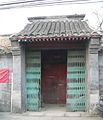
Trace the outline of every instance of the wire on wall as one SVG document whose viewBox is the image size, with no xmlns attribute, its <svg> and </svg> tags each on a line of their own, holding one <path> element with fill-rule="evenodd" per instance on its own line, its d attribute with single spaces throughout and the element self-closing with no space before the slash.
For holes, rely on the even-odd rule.
<svg viewBox="0 0 103 120">
<path fill-rule="evenodd" d="M 19 1 L 15 0 L 17 1 L 4 2 L 0 3 L 0 10 L 7 9 L 17 8 L 28 7 L 32 7 L 45 6 L 49 6 L 62 5 L 69 4 L 67 5 L 74 4 L 83 4 L 98 3 L 102 3 L 103 1 L 103 0 L 94 0 L 96 1 L 92 0 L 25 0 Z"/>
</svg>

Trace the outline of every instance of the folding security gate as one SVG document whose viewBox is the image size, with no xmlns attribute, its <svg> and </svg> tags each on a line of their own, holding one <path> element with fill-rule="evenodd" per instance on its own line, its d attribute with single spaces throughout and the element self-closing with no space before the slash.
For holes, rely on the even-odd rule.
<svg viewBox="0 0 103 120">
<path fill-rule="evenodd" d="M 41 71 L 41 52 L 37 51 L 38 52 L 31 50 L 33 51 L 27 51 L 26 54 L 26 107 L 27 111 L 38 111 L 40 106 L 40 87 Z"/>
<path fill-rule="evenodd" d="M 79 50 L 68 50 L 67 59 L 67 110 L 70 111 L 85 111 L 86 109 L 86 73 L 85 58 L 85 50 L 81 49 Z"/>
</svg>

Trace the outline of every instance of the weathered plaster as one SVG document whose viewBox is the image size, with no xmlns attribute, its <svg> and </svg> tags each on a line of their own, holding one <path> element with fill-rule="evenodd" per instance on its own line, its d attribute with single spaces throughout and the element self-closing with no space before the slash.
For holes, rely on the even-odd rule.
<svg viewBox="0 0 103 120">
<path fill-rule="evenodd" d="M 15 41 L 12 41 L 11 44 L 12 44 L 12 48 L 13 62 L 13 75 L 12 84 L 12 88 L 11 91 L 12 89 L 11 94 L 11 112 L 21 112 L 21 106 L 22 108 L 21 103 L 21 48 L 19 44 Z"/>
<path fill-rule="evenodd" d="M 99 53 L 99 95 L 103 95 L 103 51 L 102 49 Z"/>
<path fill-rule="evenodd" d="M 92 38 L 91 39 L 89 43 L 89 45 L 88 54 L 89 52 L 88 56 L 89 54 L 88 58 L 89 56 L 88 62 L 89 66 L 88 64 L 89 67 L 88 72 L 89 77 L 88 75 L 88 80 L 90 84 L 89 83 L 90 87 L 90 100 L 89 107 L 91 111 L 95 111 L 94 110 L 96 106 L 97 101 L 98 103 L 99 97 L 99 74 L 98 59 L 98 55 L 99 45 L 100 41 L 99 38 L 94 38 L 96 37 Z"/>
<path fill-rule="evenodd" d="M 24 88 L 25 84 L 25 51 L 22 45 L 20 45 L 15 39 L 10 41 L 12 41 L 12 46 L 13 62 L 13 76 L 12 87 L 11 102 L 11 107 L 12 105 L 11 111 L 14 112 L 21 112 L 25 111 L 25 86 Z"/>
<path fill-rule="evenodd" d="M 10 112 L 11 108 L 11 99 L 10 101 L 11 97 L 11 88 L 12 74 L 13 73 L 12 66 L 12 57 L 11 53 L 7 54 L 4 54 L 0 55 L 0 68 L 2 68 L 7 67 L 9 70 L 9 81 L 6 83 L 0 83 L 0 111 L 5 112 Z"/>
<path fill-rule="evenodd" d="M 17 55 L 13 53 L 13 75 L 12 88 L 11 101 L 12 107 L 11 111 L 14 112 L 21 112 L 21 106 L 22 108 L 21 103 L 21 56 L 22 55 L 18 54 Z M 16 51 L 15 52 L 16 54 Z"/>
</svg>

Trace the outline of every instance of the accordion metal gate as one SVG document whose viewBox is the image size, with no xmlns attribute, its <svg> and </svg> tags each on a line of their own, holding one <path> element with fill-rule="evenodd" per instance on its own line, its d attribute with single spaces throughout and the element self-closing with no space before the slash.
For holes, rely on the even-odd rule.
<svg viewBox="0 0 103 120">
<path fill-rule="evenodd" d="M 40 51 L 36 51 L 30 50 L 32 51 L 27 51 L 26 54 L 26 107 L 27 111 L 38 111 L 40 107 L 41 102 L 40 99 L 40 87 L 41 71 L 41 53 Z"/>
<path fill-rule="evenodd" d="M 86 71 L 85 56 L 85 50 L 81 49 L 80 50 L 76 49 L 78 50 L 68 50 L 67 57 L 67 106 L 66 104 L 67 108 L 67 111 L 85 111 L 86 109 Z"/>
</svg>

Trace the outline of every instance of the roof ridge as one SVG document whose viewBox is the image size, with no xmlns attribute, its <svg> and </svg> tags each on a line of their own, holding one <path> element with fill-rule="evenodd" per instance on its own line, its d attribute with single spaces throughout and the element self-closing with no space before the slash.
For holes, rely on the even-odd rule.
<svg viewBox="0 0 103 120">
<path fill-rule="evenodd" d="M 62 20 L 64 19 L 65 21 L 66 19 L 69 20 L 67 19 L 72 20 L 83 20 L 85 16 L 85 14 L 75 14 L 73 15 L 67 15 L 53 16 L 40 16 L 34 17 L 30 17 L 27 19 L 31 22 L 33 22 L 37 20 L 37 21 L 40 20 L 40 21 L 47 20 L 57 20 L 55 19 L 59 20 L 57 19 Z"/>
</svg>

